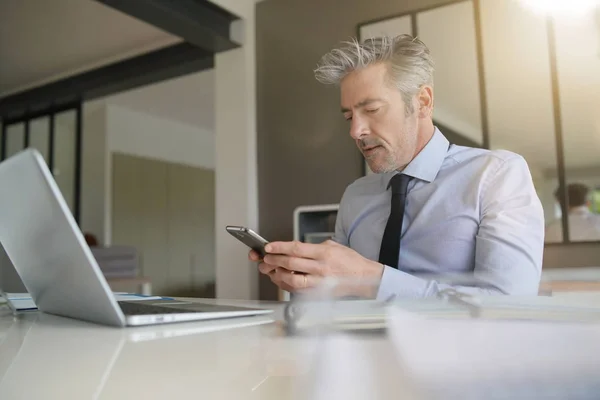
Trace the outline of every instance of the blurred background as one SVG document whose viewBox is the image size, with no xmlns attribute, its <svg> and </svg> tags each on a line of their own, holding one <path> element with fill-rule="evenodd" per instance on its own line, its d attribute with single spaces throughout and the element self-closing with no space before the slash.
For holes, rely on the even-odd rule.
<svg viewBox="0 0 600 400">
<path fill-rule="evenodd" d="M 323 241 L 332 234 L 338 203 L 346 186 L 368 172 L 339 112 L 339 91 L 316 83 L 312 72 L 319 58 L 342 40 L 408 33 L 419 37 L 429 46 L 436 64 L 434 121 L 452 143 L 518 152 L 527 160 L 544 210 L 547 227 L 544 271 L 598 266 L 600 258 L 600 225 L 582 230 L 577 218 L 583 214 L 600 219 L 600 15 L 597 0 L 262 0 L 182 0 L 162 9 L 154 3 L 113 0 L 5 0 L 0 3 L 0 159 L 4 159 L 29 146 L 41 151 L 113 289 L 179 296 L 277 299 L 282 294 L 246 260 L 246 249 L 223 230 L 226 225 L 247 225 L 269 240 Z M 21 284 L 5 254 L 1 254 L 0 288 L 14 292 Z"/>
</svg>

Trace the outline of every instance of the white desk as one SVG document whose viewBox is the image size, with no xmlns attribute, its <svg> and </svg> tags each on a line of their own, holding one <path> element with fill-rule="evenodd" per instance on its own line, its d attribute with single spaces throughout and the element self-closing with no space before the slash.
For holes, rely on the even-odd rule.
<svg viewBox="0 0 600 400">
<path fill-rule="evenodd" d="M 264 316 L 124 329 L 106 327 L 40 313 L 23 314 L 15 318 L 5 306 L 0 309 L 0 400 L 23 399 L 179 399 L 188 398 L 219 399 L 278 399 L 287 398 L 289 380 L 283 372 L 281 378 L 276 371 L 286 371 L 278 365 L 282 353 L 273 355 L 273 344 L 277 345 L 280 330 L 271 317 Z"/>
<path fill-rule="evenodd" d="M 246 302 L 242 304 L 277 309 L 273 317 L 257 317 L 122 329 L 106 327 L 39 313 L 35 313 L 13 317 L 5 307 L 0 309 L 0 399 L 62 399 L 158 399 L 162 400 L 196 398 L 207 399 L 363 399 L 392 398 L 417 399 L 410 377 L 383 336 L 358 337 L 324 346 L 322 342 L 303 337 L 285 337 L 279 323 L 273 321 L 282 318 L 282 305 L 274 303 Z M 587 399 L 591 389 L 596 397 L 600 388 L 600 325 L 589 325 L 572 337 L 593 339 L 589 352 L 597 356 L 587 358 L 583 364 L 564 363 L 571 372 L 574 365 L 581 365 L 584 380 L 589 377 L 590 386 L 573 398 Z M 324 392 L 314 393 L 306 383 L 316 381 L 312 375 L 315 371 L 320 378 L 328 374 L 326 381 L 317 383 Z M 331 367 L 332 356 L 314 366 L 315 354 L 335 354 L 338 371 Z M 558 347 L 570 346 L 568 331 Z M 366 374 L 372 374 L 371 386 L 361 384 Z M 469 384 L 469 374 L 465 374 L 463 384 Z M 224 304 L 241 304 L 233 301 L 218 301 Z M 500 380 L 491 390 L 503 387 Z M 379 395 L 364 395 L 378 390 Z M 587 300 L 598 302 L 599 296 Z"/>
</svg>

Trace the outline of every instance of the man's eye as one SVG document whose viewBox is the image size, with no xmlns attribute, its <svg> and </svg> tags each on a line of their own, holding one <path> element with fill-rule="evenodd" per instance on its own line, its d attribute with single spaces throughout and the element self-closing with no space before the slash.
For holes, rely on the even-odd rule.
<svg viewBox="0 0 600 400">
<path fill-rule="evenodd" d="M 380 108 L 377 108 L 373 109 L 369 109 L 365 110 L 367 111 L 367 113 L 373 114 L 377 112 L 377 110 L 378 112 Z"/>
<path fill-rule="evenodd" d="M 352 120 L 352 116 L 346 116 L 344 117 L 346 121 L 351 121 Z"/>
</svg>

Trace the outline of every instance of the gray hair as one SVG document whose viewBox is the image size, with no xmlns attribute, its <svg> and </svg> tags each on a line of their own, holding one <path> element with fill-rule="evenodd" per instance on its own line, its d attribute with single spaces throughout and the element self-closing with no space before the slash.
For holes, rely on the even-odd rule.
<svg viewBox="0 0 600 400">
<path fill-rule="evenodd" d="M 413 98 L 424 85 L 433 85 L 434 62 L 426 45 L 421 40 L 405 34 L 394 37 L 385 36 L 366 40 L 361 44 L 354 38 L 350 41 L 342 43 L 342 47 L 334 49 L 322 57 L 314 72 L 317 80 L 322 83 L 339 85 L 345 76 L 351 72 L 378 63 L 386 63 L 388 67 L 388 75 L 390 84 L 399 89 L 406 105 L 407 114 L 411 114 L 414 110 L 412 102 Z"/>
</svg>

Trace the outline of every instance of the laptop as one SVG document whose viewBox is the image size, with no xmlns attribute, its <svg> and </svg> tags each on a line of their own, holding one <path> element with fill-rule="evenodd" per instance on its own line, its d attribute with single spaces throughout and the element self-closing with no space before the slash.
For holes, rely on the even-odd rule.
<svg viewBox="0 0 600 400">
<path fill-rule="evenodd" d="M 36 149 L 27 149 L 7 159 L 0 164 L 0 241 L 24 285 L 40 311 L 95 323 L 120 327 L 238 317 L 271 313 L 273 310 L 171 300 L 117 302 L 41 154 Z"/>
</svg>

